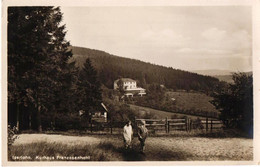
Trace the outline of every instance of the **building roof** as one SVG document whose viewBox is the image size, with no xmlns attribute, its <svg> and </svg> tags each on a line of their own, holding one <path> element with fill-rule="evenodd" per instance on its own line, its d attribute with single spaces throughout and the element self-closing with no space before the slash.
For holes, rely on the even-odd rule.
<svg viewBox="0 0 260 167">
<path fill-rule="evenodd" d="M 125 95 L 133 95 L 133 93 L 125 93 Z"/>
<path fill-rule="evenodd" d="M 125 82 L 136 82 L 136 81 L 130 78 L 121 78 L 122 81 Z M 118 79 L 114 82 L 118 82 L 120 79 Z"/>
<path fill-rule="evenodd" d="M 108 113 L 108 110 L 104 104 L 102 102 L 101 105 Z"/>
<path fill-rule="evenodd" d="M 145 89 L 140 87 L 136 87 L 138 88 L 130 88 L 125 90 L 128 91 L 139 91 L 144 90 L 145 92 Z"/>
</svg>

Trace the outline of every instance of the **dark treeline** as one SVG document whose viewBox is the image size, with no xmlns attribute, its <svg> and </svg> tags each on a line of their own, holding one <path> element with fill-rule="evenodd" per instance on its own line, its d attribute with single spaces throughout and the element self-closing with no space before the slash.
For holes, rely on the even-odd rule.
<svg viewBox="0 0 260 167">
<path fill-rule="evenodd" d="M 73 125 L 78 126 L 78 111 L 82 110 L 86 111 L 85 115 L 88 116 L 90 112 L 96 110 L 102 100 L 101 91 L 96 71 L 88 58 L 84 61 L 82 71 L 75 67 L 75 62 L 67 63 L 72 55 L 69 42 L 65 40 L 66 31 L 65 30 L 65 25 L 61 25 L 62 15 L 60 8 L 50 7 L 9 7 L 8 10 L 8 124 L 12 126 L 16 126 L 18 130 L 27 129 L 34 129 L 40 131 L 50 128 L 54 129 L 67 127 Z M 84 118 L 83 121 L 88 122 Z"/>
<path fill-rule="evenodd" d="M 139 81 L 139 85 L 146 88 L 146 84 L 153 84 L 153 83 L 165 85 L 168 88 L 175 90 L 179 89 L 188 90 L 193 90 L 197 91 L 206 92 L 211 91 L 215 85 L 219 82 L 218 79 L 208 76 L 203 76 L 198 74 L 171 68 L 144 62 L 137 60 L 115 56 L 102 51 L 94 50 L 85 48 L 77 47 L 72 47 L 73 56 L 71 60 L 75 60 L 77 66 L 82 67 L 82 63 L 86 58 L 90 58 L 93 62 L 93 64 L 99 72 L 99 76 L 100 80 L 105 86 L 109 88 L 113 88 L 113 82 L 120 77 L 128 77 Z"/>
</svg>

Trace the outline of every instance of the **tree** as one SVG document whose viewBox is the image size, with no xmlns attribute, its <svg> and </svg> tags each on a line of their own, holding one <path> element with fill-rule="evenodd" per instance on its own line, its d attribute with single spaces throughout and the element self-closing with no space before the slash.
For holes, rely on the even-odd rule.
<svg viewBox="0 0 260 167">
<path fill-rule="evenodd" d="M 78 109 L 80 110 L 84 110 L 85 111 L 85 115 L 88 116 L 93 112 L 97 110 L 100 106 L 102 101 L 101 89 L 101 85 L 98 79 L 98 76 L 96 71 L 92 65 L 91 62 L 91 60 L 89 58 L 85 61 L 83 69 L 79 72 L 79 74 L 77 84 L 77 93 L 78 98 L 77 102 L 79 107 Z"/>
<path fill-rule="evenodd" d="M 9 7 L 8 12 L 8 87 L 9 103 L 13 102 L 17 104 L 19 110 L 19 105 L 27 106 L 28 104 L 33 106 L 37 113 L 38 130 L 42 131 L 41 118 L 41 112 L 46 111 L 52 111 L 56 110 L 60 102 L 56 101 L 64 92 L 64 88 L 67 83 L 69 74 L 69 67 L 67 64 L 68 59 L 72 56 L 71 51 L 67 48 L 71 45 L 65 39 L 65 25 L 60 25 L 62 18 L 62 14 L 59 8 L 49 7 Z"/>
<path fill-rule="evenodd" d="M 119 94 L 119 98 L 120 100 L 123 96 L 124 98 L 125 92 L 124 84 L 122 78 L 120 78 L 117 83 L 118 87 Z"/>
<path fill-rule="evenodd" d="M 118 122 L 129 120 L 134 121 L 135 117 L 139 116 L 138 115 L 138 112 L 133 110 L 130 106 L 125 103 L 122 103 L 118 101 L 112 100 L 109 98 L 104 98 L 104 101 L 109 111 L 108 119 L 113 122 L 114 121 L 120 121 Z"/>
<path fill-rule="evenodd" d="M 213 95 L 214 100 L 212 102 L 215 107 L 219 110 L 221 111 L 220 119 L 224 120 L 228 120 L 229 122 L 229 126 L 235 127 L 240 129 L 247 133 L 251 136 L 253 135 L 253 80 L 252 75 L 248 75 L 244 73 L 234 73 L 233 76 L 234 83 L 228 85 L 228 86 L 221 89 L 217 92 L 216 91 Z"/>
</svg>

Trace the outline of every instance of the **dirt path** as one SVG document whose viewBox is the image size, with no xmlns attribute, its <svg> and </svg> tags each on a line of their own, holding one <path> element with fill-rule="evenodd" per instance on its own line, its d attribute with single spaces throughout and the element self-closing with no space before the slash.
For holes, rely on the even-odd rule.
<svg viewBox="0 0 260 167">
<path fill-rule="evenodd" d="M 253 143 L 251 139 L 233 138 L 216 139 L 212 138 L 202 138 L 190 137 L 192 138 L 187 137 L 183 138 L 180 137 L 176 138 L 162 138 L 158 139 L 156 138 L 151 138 L 147 141 L 147 145 L 148 155 L 152 152 L 156 150 L 162 150 L 158 152 L 159 159 L 169 159 L 173 160 L 177 159 L 190 160 L 224 160 L 228 159 L 233 160 L 252 160 L 253 156 Z M 153 159 L 157 159 L 155 156 Z"/>
</svg>

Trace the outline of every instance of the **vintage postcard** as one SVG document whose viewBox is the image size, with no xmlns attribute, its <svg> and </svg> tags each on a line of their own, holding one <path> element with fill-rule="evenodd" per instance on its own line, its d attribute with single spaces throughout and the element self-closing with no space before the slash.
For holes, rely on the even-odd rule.
<svg viewBox="0 0 260 167">
<path fill-rule="evenodd" d="M 259 164 L 259 112 L 259 68 L 260 2 L 256 0 L 197 1 L 170 1 L 166 0 L 138 1 L 103 0 L 69 1 L 11 1 L 3 0 L 2 5 L 2 107 L 2 163 L 6 166 L 107 165 L 146 165 L 171 165 L 254 165 Z"/>
</svg>

